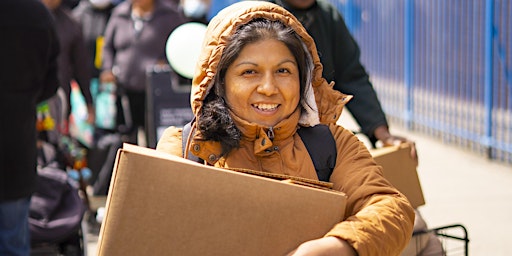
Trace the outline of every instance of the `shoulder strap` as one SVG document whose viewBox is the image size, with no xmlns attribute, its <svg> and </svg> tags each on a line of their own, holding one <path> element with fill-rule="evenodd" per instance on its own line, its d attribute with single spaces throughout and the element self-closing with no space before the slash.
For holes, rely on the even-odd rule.
<svg viewBox="0 0 512 256">
<path fill-rule="evenodd" d="M 191 132 L 191 125 L 193 121 L 190 121 L 192 122 L 188 122 L 183 128 L 182 133 L 182 151 L 184 157 L 185 155 L 185 150 L 187 142 L 188 137 Z M 198 157 L 194 155 L 189 151 L 188 154 L 187 159 L 200 163 L 203 163 L 204 161 Z"/>
<path fill-rule="evenodd" d="M 319 180 L 329 182 L 329 180 L 336 163 L 337 152 L 336 143 L 332 134 L 327 125 L 317 125 L 313 127 L 302 127 L 298 129 L 298 133 L 305 145 L 312 160 L 316 170 Z"/>
<path fill-rule="evenodd" d="M 298 131 L 298 133 L 306 147 L 315 167 L 319 180 L 322 181 L 329 182 L 329 179 L 335 166 L 337 154 L 336 143 L 327 125 L 317 125 L 313 127 L 301 127 Z M 184 156 L 188 136 L 191 132 L 191 121 L 183 127 L 182 136 L 182 146 L 183 154 Z M 203 160 L 189 152 L 187 159 L 203 164 Z"/>
</svg>

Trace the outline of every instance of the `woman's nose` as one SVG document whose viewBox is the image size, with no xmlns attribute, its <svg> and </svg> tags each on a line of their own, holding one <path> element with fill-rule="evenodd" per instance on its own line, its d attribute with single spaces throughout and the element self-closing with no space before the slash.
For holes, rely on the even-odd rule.
<svg viewBox="0 0 512 256">
<path fill-rule="evenodd" d="M 261 81 L 260 85 L 258 86 L 257 91 L 258 93 L 263 94 L 267 96 L 270 96 L 277 93 L 277 87 L 276 80 L 273 75 L 269 74 L 266 74 Z"/>
</svg>

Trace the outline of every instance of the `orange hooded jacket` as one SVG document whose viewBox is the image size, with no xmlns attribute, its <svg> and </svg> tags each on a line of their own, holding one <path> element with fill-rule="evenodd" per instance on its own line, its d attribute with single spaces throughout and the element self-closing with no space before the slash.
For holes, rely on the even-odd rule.
<svg viewBox="0 0 512 256">
<path fill-rule="evenodd" d="M 406 198 L 383 177 L 382 168 L 376 164 L 365 146 L 351 132 L 336 124 L 344 105 L 350 100 L 351 96 L 344 95 L 334 90 L 322 76 L 322 66 L 313 40 L 295 17 L 280 6 L 265 1 L 242 1 L 226 8 L 209 22 L 201 55 L 197 64 L 191 91 L 191 106 L 196 118 L 206 96 L 211 90 L 219 61 L 228 39 L 237 28 L 255 18 L 263 18 L 280 21 L 294 29 L 304 42 L 315 66 L 311 74 L 311 83 L 307 88 L 315 93 L 309 93 L 310 98 L 305 100 L 310 107 L 303 114 L 299 109 L 288 118 L 274 126 L 274 139 L 270 140 L 267 135 L 268 127 L 263 127 L 246 121 L 236 116 L 232 116 L 242 135 L 239 148 L 234 149 L 226 156 L 220 156 L 221 148 L 218 142 L 201 140 L 200 131 L 189 135 L 187 146 L 192 152 L 212 166 L 224 168 L 241 168 L 259 171 L 296 176 L 312 179 L 318 179 L 313 163 L 305 146 L 296 131 L 301 126 L 313 126 L 320 123 L 327 124 L 334 137 L 338 150 L 336 164 L 330 179 L 334 189 L 344 192 L 348 198 L 344 220 L 336 225 L 325 235 L 338 237 L 347 241 L 355 248 L 359 255 L 399 255 L 411 238 L 414 219 L 414 211 Z M 164 132 L 156 149 L 182 157 L 182 128 L 170 127 Z M 279 147 L 278 151 L 266 152 L 265 149 Z"/>
</svg>

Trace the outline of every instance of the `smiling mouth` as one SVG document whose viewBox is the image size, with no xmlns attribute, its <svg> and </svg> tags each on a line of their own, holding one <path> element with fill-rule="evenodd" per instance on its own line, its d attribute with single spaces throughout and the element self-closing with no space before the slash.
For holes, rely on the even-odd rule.
<svg viewBox="0 0 512 256">
<path fill-rule="evenodd" d="M 279 106 L 279 104 L 252 104 L 253 107 L 261 111 L 272 111 L 276 110 Z"/>
</svg>

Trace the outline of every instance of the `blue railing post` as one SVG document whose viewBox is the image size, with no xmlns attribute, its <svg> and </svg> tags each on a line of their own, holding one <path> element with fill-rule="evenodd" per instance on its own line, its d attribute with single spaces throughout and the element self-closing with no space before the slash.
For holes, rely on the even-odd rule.
<svg viewBox="0 0 512 256">
<path fill-rule="evenodd" d="M 406 91 L 405 104 L 405 114 L 404 118 L 407 129 L 412 129 L 413 113 L 413 57 L 414 29 L 413 31 L 414 25 L 413 13 L 414 11 L 414 0 L 406 0 L 404 8 L 404 63 L 404 82 Z"/>
<path fill-rule="evenodd" d="M 494 0 L 486 0 L 485 7 L 485 21 L 484 56 L 484 115 L 484 134 L 481 140 L 481 144 L 487 148 L 487 153 L 489 158 L 492 158 L 492 149 L 491 145 L 492 137 L 492 121 L 493 99 L 493 53 L 494 31 Z"/>
<path fill-rule="evenodd" d="M 353 1 L 351 0 L 346 0 L 344 10 L 345 8 L 344 16 L 344 18 L 343 16 L 346 25 L 350 32 L 353 33 L 354 31 L 354 14 Z"/>
</svg>

